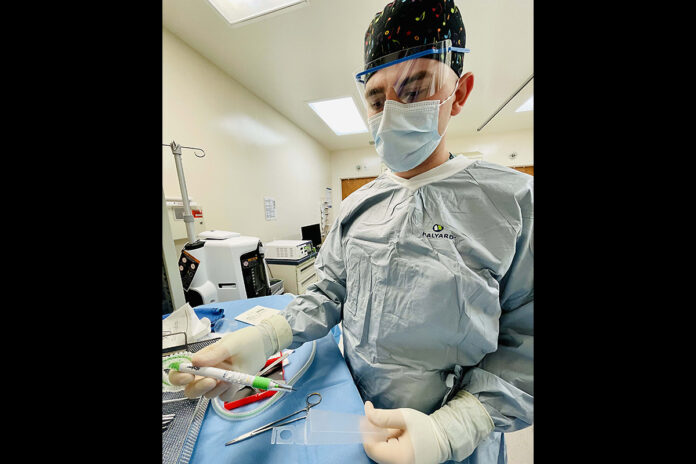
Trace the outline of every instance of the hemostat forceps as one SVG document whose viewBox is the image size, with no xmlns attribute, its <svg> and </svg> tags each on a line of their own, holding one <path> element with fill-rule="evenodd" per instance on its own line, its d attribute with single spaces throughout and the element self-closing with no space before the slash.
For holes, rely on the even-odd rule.
<svg viewBox="0 0 696 464">
<path fill-rule="evenodd" d="M 244 440 L 271 429 L 275 426 L 283 426 L 296 421 L 306 418 L 310 408 L 314 407 L 321 402 L 322 398 L 320 394 L 315 392 L 308 395 L 306 399 L 306 407 L 284 417 L 246 433 L 226 443 L 225 446 Z M 278 423 L 290 417 L 303 411 L 307 412 L 304 416 L 293 419 L 283 423 Z M 309 399 L 316 395 L 319 400 L 313 401 Z"/>
</svg>

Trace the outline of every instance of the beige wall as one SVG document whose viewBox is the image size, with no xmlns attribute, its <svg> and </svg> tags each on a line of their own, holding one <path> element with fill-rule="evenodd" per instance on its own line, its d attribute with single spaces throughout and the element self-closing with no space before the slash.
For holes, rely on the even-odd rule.
<svg viewBox="0 0 696 464">
<path fill-rule="evenodd" d="M 206 229 L 227 230 L 258 237 L 264 242 L 279 239 L 301 239 L 301 226 L 320 222 L 320 201 L 330 183 L 330 153 L 312 138 L 163 27 L 162 57 L 163 61 L 162 78 L 163 88 L 162 143 L 176 142 L 181 145 L 205 148 L 206 157 L 196 158 L 191 150 L 183 150 L 183 166 L 189 194 L 204 210 Z M 169 147 L 162 147 L 162 180 L 165 197 L 181 197 L 173 156 Z M 265 221 L 264 196 L 275 198 L 277 207 L 277 221 Z"/>
<path fill-rule="evenodd" d="M 488 161 L 506 166 L 523 166 L 534 165 L 533 152 L 533 129 L 528 129 L 501 133 L 489 133 L 477 134 L 467 137 L 456 137 L 447 138 L 447 146 L 452 153 L 460 153 L 478 151 L 484 154 L 483 159 Z M 513 159 L 508 156 L 514 152 L 518 155 Z"/>
<path fill-rule="evenodd" d="M 483 159 L 489 161 L 506 166 L 520 166 L 533 165 L 533 129 L 528 129 L 504 133 L 478 134 L 468 137 L 448 137 L 446 141 L 449 151 L 453 153 L 462 153 L 480 151 L 483 155 Z M 340 212 L 341 194 L 341 179 L 359 177 L 376 176 L 380 174 L 381 164 L 373 145 L 360 149 L 343 150 L 331 152 L 331 184 L 333 196 L 333 218 Z M 514 152 L 518 154 L 513 160 L 508 156 Z"/>
</svg>

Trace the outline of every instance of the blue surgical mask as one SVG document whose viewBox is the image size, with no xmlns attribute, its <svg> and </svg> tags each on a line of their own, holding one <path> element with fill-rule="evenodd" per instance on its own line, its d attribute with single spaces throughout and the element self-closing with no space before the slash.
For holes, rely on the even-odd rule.
<svg viewBox="0 0 696 464">
<path fill-rule="evenodd" d="M 405 104 L 392 100 L 385 100 L 383 111 L 367 119 L 374 140 L 376 150 L 386 166 L 395 172 L 403 172 L 415 168 L 428 158 L 439 144 L 442 137 L 438 131 L 439 109 L 454 95 L 454 91 L 445 101 L 431 100 Z"/>
</svg>

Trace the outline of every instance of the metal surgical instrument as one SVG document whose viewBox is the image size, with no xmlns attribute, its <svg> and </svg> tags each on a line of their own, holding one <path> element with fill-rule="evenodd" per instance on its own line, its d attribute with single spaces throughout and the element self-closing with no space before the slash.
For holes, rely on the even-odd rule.
<svg viewBox="0 0 696 464">
<path fill-rule="evenodd" d="M 174 420 L 175 414 L 163 414 L 162 417 L 162 432 L 166 431 L 173 420 Z"/>
<path fill-rule="evenodd" d="M 290 352 L 287 352 L 274 361 L 257 374 L 257 376 L 262 376 L 274 368 L 278 363 L 283 361 L 285 359 L 290 355 Z"/>
<path fill-rule="evenodd" d="M 321 402 L 322 398 L 319 393 L 314 392 L 308 395 L 306 399 L 306 407 L 284 417 L 246 433 L 226 443 L 225 446 L 247 439 L 278 426 L 283 426 L 302 419 L 306 419 L 309 409 L 315 406 Z M 287 421 L 283 423 L 278 423 L 290 417 L 303 411 L 307 412 L 304 416 Z M 314 402 L 309 399 L 316 395 L 319 399 Z"/>
</svg>

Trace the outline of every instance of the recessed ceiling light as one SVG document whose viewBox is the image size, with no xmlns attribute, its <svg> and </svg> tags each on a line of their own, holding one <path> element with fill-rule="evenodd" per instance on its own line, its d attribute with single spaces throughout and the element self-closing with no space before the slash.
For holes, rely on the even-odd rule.
<svg viewBox="0 0 696 464">
<path fill-rule="evenodd" d="M 302 3 L 308 3 L 308 0 L 207 0 L 230 24 L 234 24 L 249 20 L 267 14 Z"/>
<path fill-rule="evenodd" d="M 367 128 L 352 98 L 348 97 L 314 102 L 307 103 L 337 135 L 346 135 L 367 132 Z"/>
<path fill-rule="evenodd" d="M 533 111 L 534 107 L 534 99 L 533 95 L 519 107 L 514 111 L 516 112 Z"/>
</svg>

